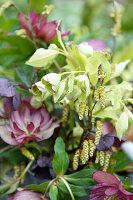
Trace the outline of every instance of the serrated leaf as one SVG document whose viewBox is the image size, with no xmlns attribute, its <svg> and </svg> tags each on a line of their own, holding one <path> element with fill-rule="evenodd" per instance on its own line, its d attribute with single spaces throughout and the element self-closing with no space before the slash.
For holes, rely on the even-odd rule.
<svg viewBox="0 0 133 200">
<path fill-rule="evenodd" d="M 32 56 L 26 63 L 28 65 L 30 65 L 34 67 L 41 68 L 39 67 L 47 68 L 47 65 L 52 63 L 54 59 L 59 53 L 59 51 L 54 49 L 47 49 L 39 48 L 41 49 L 37 49 L 35 53 Z"/>
<path fill-rule="evenodd" d="M 53 200 L 58 200 L 58 190 L 57 186 L 53 185 L 50 187 L 49 193 L 50 199 Z"/>
<path fill-rule="evenodd" d="M 118 138 L 121 140 L 122 136 L 124 136 L 125 133 L 128 129 L 128 116 L 126 112 L 123 112 L 118 119 L 115 125 L 116 130 Z"/>
</svg>

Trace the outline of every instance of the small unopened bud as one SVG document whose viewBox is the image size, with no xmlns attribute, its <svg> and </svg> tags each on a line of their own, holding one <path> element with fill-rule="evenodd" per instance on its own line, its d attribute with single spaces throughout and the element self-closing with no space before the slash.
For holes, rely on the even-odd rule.
<svg viewBox="0 0 133 200">
<path fill-rule="evenodd" d="M 20 149 L 22 154 L 26 157 L 31 160 L 34 160 L 35 159 L 33 155 L 29 150 L 24 147 L 21 147 Z"/>
<path fill-rule="evenodd" d="M 26 35 L 26 33 L 25 29 L 22 29 L 14 31 L 16 32 L 16 35 L 23 37 L 27 36 Z"/>
<path fill-rule="evenodd" d="M 89 141 L 89 156 L 92 157 L 93 157 L 94 152 L 96 148 L 95 143 L 94 145 L 93 140 L 89 140 L 88 143 Z"/>
<path fill-rule="evenodd" d="M 111 156 L 111 154 L 110 150 L 107 150 L 105 153 L 105 159 L 103 169 L 103 171 L 107 171 L 107 169 L 108 169 Z"/>
<path fill-rule="evenodd" d="M 102 107 L 105 107 L 105 101 L 106 97 L 105 92 L 105 87 L 104 86 L 100 86 L 99 88 L 100 100 Z"/>
<path fill-rule="evenodd" d="M 105 152 L 104 151 L 100 151 L 100 165 L 103 166 L 104 165 L 105 157 Z"/>
<path fill-rule="evenodd" d="M 83 148 L 80 155 L 80 159 L 82 164 L 86 164 L 87 160 L 88 162 L 89 156 L 89 145 L 87 140 L 86 139 L 83 143 Z"/>
<path fill-rule="evenodd" d="M 97 121 L 96 123 L 97 129 L 94 143 L 96 144 L 94 145 L 98 145 L 100 141 L 102 129 L 102 125 L 100 121 Z"/>
<path fill-rule="evenodd" d="M 76 170 L 78 169 L 79 162 L 80 154 L 80 150 L 78 149 L 75 154 L 73 158 L 73 169 Z"/>
<path fill-rule="evenodd" d="M 53 11 L 54 7 L 54 5 L 45 5 L 44 8 L 44 12 L 43 10 L 42 15 L 48 15 Z"/>
</svg>

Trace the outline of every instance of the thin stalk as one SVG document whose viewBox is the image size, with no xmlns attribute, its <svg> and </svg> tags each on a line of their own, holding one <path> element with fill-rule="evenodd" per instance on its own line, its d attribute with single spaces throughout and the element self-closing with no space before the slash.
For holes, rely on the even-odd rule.
<svg viewBox="0 0 133 200">
<path fill-rule="evenodd" d="M 31 32 L 33 41 L 35 48 L 36 50 L 37 48 L 37 44 L 36 43 L 35 36 L 31 22 L 30 17 L 30 0 L 27 0 L 27 5 L 28 19 L 28 25 Z"/>
<path fill-rule="evenodd" d="M 25 169 L 22 173 L 20 177 L 21 178 L 24 176 L 29 169 L 33 163 L 34 161 L 33 160 L 29 162 Z"/>
<path fill-rule="evenodd" d="M 62 177 L 59 178 L 64 182 L 64 183 L 68 190 L 72 199 L 73 200 L 75 200 L 74 196 L 69 185 L 66 180 Z"/>
<path fill-rule="evenodd" d="M 0 150 L 0 153 L 2 153 L 7 150 L 13 147 L 10 145 L 9 145 L 5 147 Z"/>
</svg>

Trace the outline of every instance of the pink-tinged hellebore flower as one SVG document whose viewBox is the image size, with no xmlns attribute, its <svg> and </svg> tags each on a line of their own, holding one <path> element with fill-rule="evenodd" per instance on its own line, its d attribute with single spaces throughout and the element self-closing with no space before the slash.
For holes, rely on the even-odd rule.
<svg viewBox="0 0 133 200">
<path fill-rule="evenodd" d="M 88 45 L 92 46 L 94 51 L 102 51 L 106 49 L 106 46 L 104 42 L 100 40 L 92 39 L 87 41 L 88 43 Z"/>
<path fill-rule="evenodd" d="M 42 197 L 42 194 L 32 191 L 25 190 L 23 191 L 17 191 L 14 195 L 7 198 L 6 200 L 47 200 L 47 198 Z"/>
<path fill-rule="evenodd" d="M 122 186 L 121 182 L 113 175 L 103 171 L 97 171 L 93 173 L 93 176 L 92 176 L 95 181 L 99 183 L 93 187 L 92 190 L 90 197 L 90 200 L 108 200 L 106 199 L 115 200 L 132 200 L 133 198 L 133 194 L 125 190 Z"/>
<path fill-rule="evenodd" d="M 0 128 L 0 137 L 7 143 L 13 145 L 18 145 L 22 146 L 25 143 L 31 140 L 37 141 L 38 142 L 49 138 L 53 135 L 54 131 L 55 128 L 59 127 L 59 125 L 55 123 L 54 123 L 52 117 L 51 120 L 48 112 L 47 112 L 45 108 L 35 109 L 29 104 L 31 103 L 27 100 L 23 101 L 22 105 L 18 111 L 13 111 L 10 113 L 9 120 L 9 124 L 1 125 Z"/>
<path fill-rule="evenodd" d="M 26 30 L 27 35 L 31 37 L 32 35 L 32 30 L 35 37 L 40 39 L 48 43 L 57 35 L 57 30 L 56 32 L 57 25 L 55 21 L 47 22 L 47 17 L 46 17 L 41 20 L 39 19 L 41 18 L 40 14 L 36 15 L 36 11 L 32 11 L 31 14 L 30 18 L 31 24 L 32 27 L 30 27 L 27 16 L 24 14 L 20 13 L 18 14 L 18 18 L 20 22 L 21 26 L 21 28 Z M 69 32 L 65 31 L 62 32 L 62 37 L 69 35 Z M 62 27 L 59 27 L 59 31 L 61 28 Z"/>
</svg>

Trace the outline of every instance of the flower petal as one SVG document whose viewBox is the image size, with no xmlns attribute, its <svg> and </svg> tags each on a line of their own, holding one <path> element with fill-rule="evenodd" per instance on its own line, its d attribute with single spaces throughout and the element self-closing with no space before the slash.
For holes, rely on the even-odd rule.
<svg viewBox="0 0 133 200">
<path fill-rule="evenodd" d="M 93 178 L 96 182 L 101 183 L 114 184 L 119 185 L 120 181 L 114 176 L 113 175 L 103 171 L 97 171 L 93 173 Z"/>
<path fill-rule="evenodd" d="M 11 133 L 7 131 L 6 127 L 4 126 L 0 126 L 0 136 L 2 139 L 2 140 L 11 145 L 17 145 L 18 143 L 13 137 L 12 139 Z"/>
<path fill-rule="evenodd" d="M 38 133 L 37 136 L 38 136 L 42 135 L 43 137 L 42 141 L 43 140 L 50 138 L 53 134 L 54 132 L 54 129 L 59 127 L 59 125 L 55 123 L 53 123 L 51 127 L 47 130 L 43 132 Z"/>
<path fill-rule="evenodd" d="M 110 195 L 116 194 L 118 190 L 118 189 L 113 187 L 109 187 L 105 190 L 105 194 L 109 196 Z"/>
</svg>

